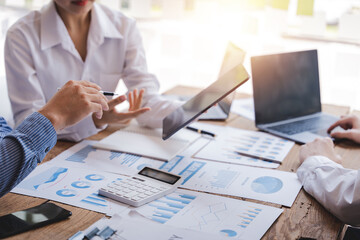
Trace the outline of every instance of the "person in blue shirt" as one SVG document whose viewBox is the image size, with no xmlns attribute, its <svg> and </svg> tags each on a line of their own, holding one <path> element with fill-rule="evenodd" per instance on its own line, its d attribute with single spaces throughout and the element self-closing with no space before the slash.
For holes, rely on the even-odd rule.
<svg viewBox="0 0 360 240">
<path fill-rule="evenodd" d="M 6 194 L 31 172 L 43 159 L 48 152 L 53 148 L 57 141 L 57 136 L 56 131 L 72 125 L 93 113 L 100 119 L 105 111 L 109 110 L 108 102 L 105 96 L 99 92 L 100 88 L 98 85 L 85 81 L 69 81 L 62 87 L 44 107 L 28 116 L 16 129 L 12 130 L 7 124 L 4 118 L 0 117 L 0 197 Z M 128 113 L 127 117 L 132 118 L 141 113 L 135 111 Z M 141 102 L 141 96 L 133 96 L 132 102 Z M 124 101 L 127 98 L 123 95 L 122 97 Z"/>
</svg>

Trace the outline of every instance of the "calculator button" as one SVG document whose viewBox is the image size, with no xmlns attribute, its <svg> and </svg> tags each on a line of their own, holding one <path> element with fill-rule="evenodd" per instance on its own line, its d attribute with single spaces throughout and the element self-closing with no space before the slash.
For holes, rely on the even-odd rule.
<svg viewBox="0 0 360 240">
<path fill-rule="evenodd" d="M 144 198 L 148 196 L 144 194 L 143 194 L 139 194 L 138 197 L 140 198 Z"/>
<path fill-rule="evenodd" d="M 124 195 L 124 197 L 131 198 L 135 196 L 136 195 L 138 194 L 136 192 L 132 192 L 130 193 L 126 193 L 128 194 Z"/>
<path fill-rule="evenodd" d="M 142 199 L 140 198 L 136 196 L 136 197 L 131 198 L 131 200 L 138 201 Z"/>
</svg>

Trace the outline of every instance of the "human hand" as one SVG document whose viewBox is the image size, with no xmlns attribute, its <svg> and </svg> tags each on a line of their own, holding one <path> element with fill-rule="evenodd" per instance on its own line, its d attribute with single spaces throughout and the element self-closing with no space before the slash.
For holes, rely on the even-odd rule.
<svg viewBox="0 0 360 240">
<path fill-rule="evenodd" d="M 66 83 L 50 100 L 44 107 L 39 110 L 39 112 L 50 120 L 56 130 L 59 130 L 78 122 L 87 116 L 91 113 L 94 113 L 97 118 L 101 118 L 104 110 L 108 110 L 109 108 L 106 97 L 100 92 L 101 88 L 96 84 L 85 81 L 75 81 L 71 80 Z"/>
<path fill-rule="evenodd" d="M 339 163 L 340 165 L 342 160 L 340 156 L 335 153 L 333 141 L 329 138 L 318 138 L 313 141 L 302 146 L 301 146 L 299 155 L 300 161 L 302 164 L 308 157 L 315 156 L 324 156 L 335 162 Z"/>
<path fill-rule="evenodd" d="M 357 116 L 353 115 L 349 115 L 345 116 L 341 116 L 341 119 L 336 122 L 329 127 L 328 132 L 329 133 L 335 128 L 339 126 L 345 130 L 347 131 L 340 131 L 332 132 L 331 135 L 332 137 L 340 139 L 344 139 L 343 138 L 351 140 L 357 143 L 360 143 L 360 120 Z"/>
<path fill-rule="evenodd" d="M 126 96 L 124 95 L 118 97 L 108 102 L 109 110 L 105 111 L 101 119 L 98 119 L 93 116 L 94 124 L 95 122 L 96 127 L 100 128 L 106 124 L 119 123 L 123 124 L 127 124 L 134 118 L 150 110 L 150 108 L 148 107 L 141 108 L 142 99 L 145 91 L 144 89 L 141 89 L 138 94 L 137 88 L 128 94 L 129 98 L 128 101 L 130 106 L 127 112 L 118 112 L 115 108 L 116 106 L 126 100 Z"/>
</svg>

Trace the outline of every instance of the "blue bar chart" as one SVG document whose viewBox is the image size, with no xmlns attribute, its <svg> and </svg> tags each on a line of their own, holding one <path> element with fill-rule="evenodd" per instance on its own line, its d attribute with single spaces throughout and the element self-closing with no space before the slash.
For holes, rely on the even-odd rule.
<svg viewBox="0 0 360 240">
<path fill-rule="evenodd" d="M 225 189 L 226 188 L 230 185 L 233 180 L 239 175 L 239 173 L 235 171 L 225 170 L 219 170 L 217 173 L 217 175 L 213 177 L 214 180 L 210 182 L 212 187 Z"/>
<path fill-rule="evenodd" d="M 283 210 L 259 204 L 236 200 L 202 193 L 183 190 L 177 190 L 177 191 L 158 200 L 141 207 L 136 210 L 142 215 L 156 222 L 173 226 L 211 233 L 236 239 L 260 239 L 261 237 L 281 213 Z"/>
<path fill-rule="evenodd" d="M 206 165 L 206 163 L 204 162 L 194 161 L 178 174 L 183 177 L 184 180 L 183 183 L 180 184 L 183 185 L 193 177 L 202 167 Z"/>
<path fill-rule="evenodd" d="M 260 208 L 254 208 L 250 206 L 243 212 L 244 213 L 238 215 L 240 219 L 240 223 L 238 223 L 238 227 L 239 226 L 242 228 L 247 228 L 261 212 L 263 210 Z"/>
<path fill-rule="evenodd" d="M 66 157 L 66 161 L 70 161 L 82 163 L 85 163 L 86 158 L 88 157 L 91 152 L 95 152 L 98 150 L 94 148 L 90 145 L 88 145 L 86 146 L 77 152 L 67 158 Z"/>
<path fill-rule="evenodd" d="M 149 218 L 160 223 L 165 223 L 172 218 L 192 202 L 192 201 L 196 199 L 195 195 L 179 193 L 176 192 L 171 194 L 147 204 L 143 209 L 146 213 L 148 218 Z"/>
</svg>

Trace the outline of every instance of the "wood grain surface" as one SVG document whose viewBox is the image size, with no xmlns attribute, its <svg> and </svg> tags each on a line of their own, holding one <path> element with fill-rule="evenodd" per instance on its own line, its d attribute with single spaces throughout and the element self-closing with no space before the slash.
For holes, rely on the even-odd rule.
<svg viewBox="0 0 360 240">
<path fill-rule="evenodd" d="M 284 211 L 263 237 L 263 239 L 299 239 L 300 237 L 318 239 L 336 239 L 343 226 L 341 222 L 333 216 L 315 200 L 303 190 L 301 190 L 291 208 L 283 207 Z M 63 204 L 57 202 L 57 204 L 69 210 L 73 213 L 69 219 L 15 236 L 8 239 L 67 239 L 78 231 L 85 229 L 105 215 L 87 210 Z M 3 215 L 38 205 L 48 200 L 9 193 L 0 199 L 0 215 Z M 360 148 L 358 145 L 345 141 L 340 143 L 336 146 L 336 150 L 344 159 L 344 166 L 355 169 L 360 169 Z M 300 165 L 298 157 L 300 145 L 295 145 L 286 158 L 278 170 L 284 171 L 295 172 Z M 254 122 L 236 115 L 232 114 L 226 122 L 210 122 L 214 124 L 224 125 L 241 128 L 241 129 L 256 130 Z M 47 155 L 43 162 L 47 162 L 76 143 L 71 142 L 59 141 L 56 145 Z M 350 109 L 347 107 L 328 105 L 324 105 L 322 111 L 340 116 L 349 113 Z M 192 95 L 198 93 L 200 89 L 182 86 L 178 86 L 166 92 L 166 94 L 181 94 Z M 123 126 L 112 126 L 97 134 L 89 138 L 92 140 L 100 140 Z M 231 197 L 281 208 L 281 205 L 241 198 Z M 249 95 L 237 93 L 237 98 L 251 97 Z M 360 114 L 356 111 L 354 114 Z"/>
</svg>

